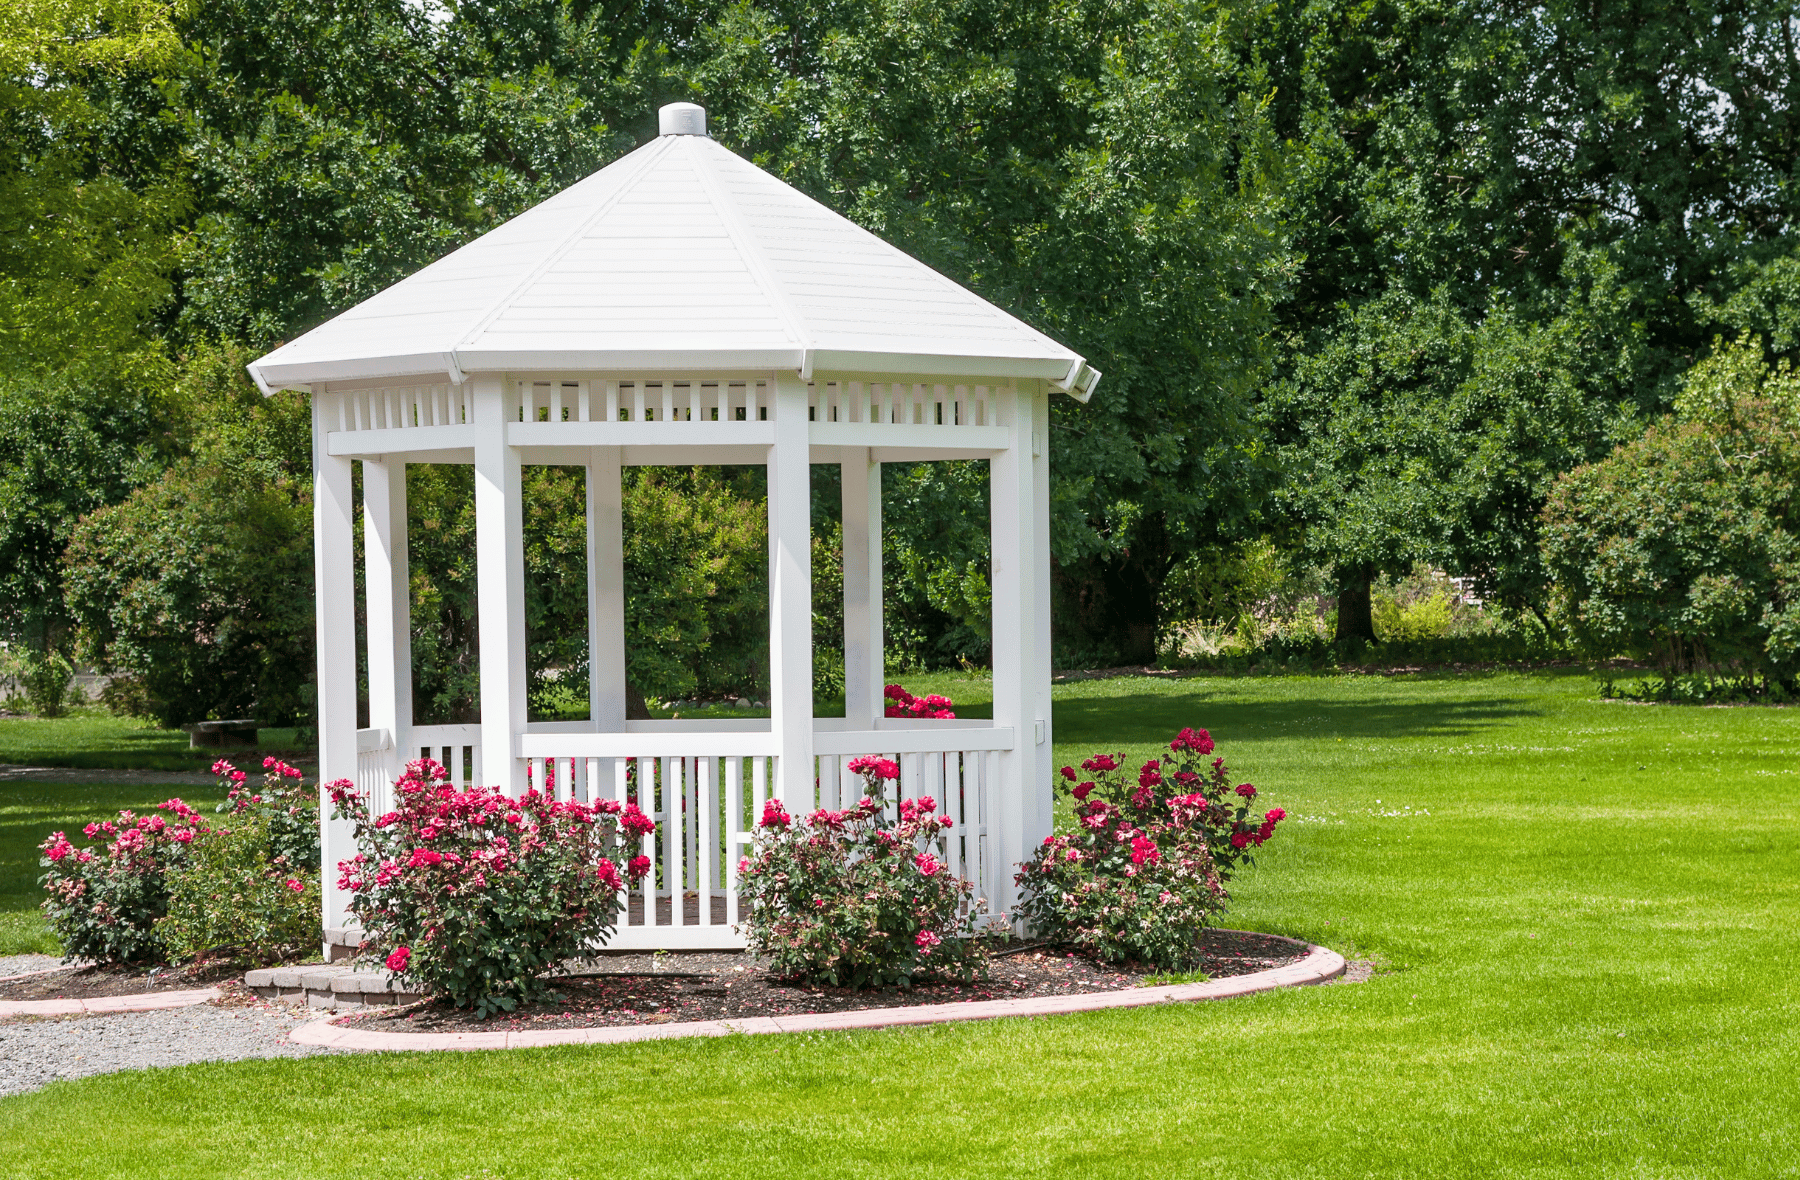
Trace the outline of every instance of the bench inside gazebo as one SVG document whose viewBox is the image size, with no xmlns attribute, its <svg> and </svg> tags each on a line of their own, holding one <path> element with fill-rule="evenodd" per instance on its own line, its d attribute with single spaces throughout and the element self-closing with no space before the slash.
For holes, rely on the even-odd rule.
<svg viewBox="0 0 1800 1180">
<path fill-rule="evenodd" d="M 320 782 L 350 777 L 382 804 L 405 761 L 429 755 L 467 779 L 521 793 L 531 784 L 587 800 L 634 797 L 659 823 L 642 850 L 656 863 L 609 946 L 639 950 L 740 947 L 734 868 L 767 797 L 798 813 L 861 795 L 845 764 L 859 754 L 897 757 L 903 797 L 931 795 L 956 821 L 950 859 L 995 914 L 1011 910 L 1013 868 L 1051 831 L 1048 398 L 1059 391 L 1086 400 L 1099 376 L 1081 357 L 716 144 L 697 105 L 663 107 L 659 138 L 249 366 L 262 391 L 306 390 L 313 410 Z M 769 540 L 770 718 L 628 721 L 621 508 L 623 466 L 767 464 Z M 883 717 L 881 463 L 984 458 L 991 474 L 993 720 L 904 720 Z M 409 462 L 474 465 L 481 719 L 470 725 L 414 725 L 404 471 Z M 528 722 L 521 477 L 527 463 L 586 469 L 590 717 L 582 722 Z M 810 542 L 810 464 L 842 466 L 845 717 L 814 717 Z M 358 729 L 352 465 L 362 463 L 369 727 Z M 348 825 L 324 819 L 326 941 L 344 943 L 345 900 L 329 867 L 355 851 Z"/>
</svg>

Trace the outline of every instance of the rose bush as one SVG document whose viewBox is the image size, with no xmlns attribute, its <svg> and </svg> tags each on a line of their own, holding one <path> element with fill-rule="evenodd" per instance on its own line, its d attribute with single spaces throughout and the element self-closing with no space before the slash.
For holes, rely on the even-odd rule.
<svg viewBox="0 0 1800 1180">
<path fill-rule="evenodd" d="M 742 924 L 751 947 L 771 960 L 778 975 L 850 988 L 908 987 L 924 978 L 972 980 L 985 972 L 984 952 L 972 935 L 978 914 L 970 883 L 951 874 L 944 860 L 951 818 L 937 814 L 932 798 L 901 801 L 897 823 L 888 819 L 884 785 L 899 778 L 899 767 L 890 760 L 868 757 L 852 760 L 848 769 L 864 778 L 868 792 L 855 806 L 840 810 L 820 809 L 797 821 L 774 799 L 765 805 L 751 854 L 738 863 L 739 891 L 748 912 Z"/>
<path fill-rule="evenodd" d="M 351 893 L 350 910 L 390 969 L 484 1018 L 553 992 L 546 973 L 607 940 L 624 905 L 623 891 L 650 871 L 649 858 L 630 854 L 656 825 L 634 804 L 562 802 L 534 789 L 515 799 L 490 786 L 456 790 L 442 765 L 424 759 L 409 764 L 394 788 L 396 808 L 378 817 L 370 814 L 367 798 L 345 779 L 328 788 L 340 815 L 354 822 L 358 853 L 338 865 L 340 887 Z"/>
<path fill-rule="evenodd" d="M 890 684 L 884 688 L 885 707 L 884 716 L 892 718 L 954 719 L 953 701 L 948 698 L 933 694 L 921 698 L 915 697 L 898 684 Z"/>
<path fill-rule="evenodd" d="M 264 760 L 264 783 L 259 789 L 249 785 L 246 774 L 222 759 L 212 769 L 229 784 L 228 797 L 218 810 L 230 813 L 229 828 L 219 828 L 192 843 L 185 858 L 167 873 L 168 903 L 160 931 L 168 953 L 177 960 L 195 959 L 210 952 L 226 952 L 239 961 L 267 962 L 294 948 L 317 943 L 321 907 L 316 796 L 304 788 L 300 771 L 270 756 Z"/>
<path fill-rule="evenodd" d="M 1037 936 L 1078 945 L 1104 961 L 1133 960 L 1163 969 L 1183 969 L 1196 961 L 1199 933 L 1227 904 L 1226 882 L 1272 834 L 1286 812 L 1276 807 L 1259 816 L 1250 807 L 1258 792 L 1251 783 L 1233 784 L 1222 757 L 1206 762 L 1215 745 L 1206 730 L 1183 729 L 1170 745 L 1170 757 L 1145 761 L 1133 777 L 1125 768 L 1122 756 L 1100 754 L 1083 762 L 1086 780 L 1072 767 L 1062 767 L 1060 788 L 1074 798 L 1075 831 L 1049 838 L 1014 878 L 1023 891 L 1018 913 Z"/>
<path fill-rule="evenodd" d="M 40 845 L 40 864 L 48 871 L 39 879 L 49 895 L 41 906 L 69 961 L 85 958 L 100 963 L 162 961 L 168 956 L 160 925 L 169 908 L 168 875 L 187 859 L 191 844 L 213 832 L 196 811 L 178 798 L 157 805 L 158 814 L 139 815 L 127 809 L 116 819 L 87 824 L 83 833 L 96 843 L 77 848 L 62 831 L 55 832 Z"/>
</svg>

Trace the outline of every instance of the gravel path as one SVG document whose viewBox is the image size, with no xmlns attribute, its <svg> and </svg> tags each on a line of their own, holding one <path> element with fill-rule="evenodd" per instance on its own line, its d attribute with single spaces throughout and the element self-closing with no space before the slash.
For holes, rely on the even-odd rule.
<svg viewBox="0 0 1800 1180">
<path fill-rule="evenodd" d="M 189 772 L 122 769 L 44 767 L 12 764 L 0 764 L 0 782 L 17 782 L 50 784 L 113 785 L 209 786 L 216 785 L 217 778 L 203 771 Z"/>
<path fill-rule="evenodd" d="M 0 956 L 0 978 L 16 975 L 52 969 L 62 965 L 61 957 L 39 954 L 26 954 L 10 956 Z"/>
<path fill-rule="evenodd" d="M 57 1080 L 134 1069 L 253 1058 L 296 1058 L 337 1051 L 287 1043 L 285 1033 L 319 1014 L 273 1006 L 226 1008 L 201 1005 L 187 1008 L 112 1016 L 44 1019 L 10 1019 L 0 1023 L 0 1095 L 29 1091 Z"/>
</svg>

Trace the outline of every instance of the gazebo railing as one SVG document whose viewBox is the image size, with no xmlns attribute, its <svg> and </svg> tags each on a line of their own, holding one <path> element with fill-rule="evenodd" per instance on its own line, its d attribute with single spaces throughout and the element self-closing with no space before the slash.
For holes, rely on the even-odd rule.
<svg viewBox="0 0 1800 1180">
<path fill-rule="evenodd" d="M 526 733 L 517 740 L 531 786 L 545 786 L 562 799 L 633 801 L 657 822 L 657 831 L 643 839 L 637 853 L 649 857 L 653 867 L 640 888 L 633 890 L 609 949 L 687 949 L 740 947 L 744 937 L 732 929 L 741 918 L 736 865 L 747 851 L 775 779 L 775 740 L 771 732 Z M 996 897 L 1005 867 L 997 863 L 990 838 L 991 799 L 1002 753 L 1014 744 L 1011 729 L 948 727 L 938 730 L 822 730 L 816 733 L 814 805 L 836 809 L 855 804 L 864 792 L 862 780 L 846 768 L 854 757 L 868 753 L 897 759 L 902 771 L 897 796 L 888 800 L 892 815 L 902 799 L 932 798 L 940 812 L 954 821 L 944 849 L 952 871 L 973 881 L 978 898 Z"/>
<path fill-rule="evenodd" d="M 688 378 L 600 379 L 520 379 L 508 383 L 508 420 L 521 423 L 743 423 L 767 421 L 774 415 L 774 397 L 766 378 L 693 376 Z M 851 380 L 821 380 L 808 384 L 808 418 L 817 423 L 988 429 L 1002 425 L 1003 397 L 1011 388 L 986 384 Z M 335 433 L 422 430 L 467 426 L 473 422 L 472 386 L 441 383 L 346 390 L 338 394 L 331 427 Z"/>
</svg>

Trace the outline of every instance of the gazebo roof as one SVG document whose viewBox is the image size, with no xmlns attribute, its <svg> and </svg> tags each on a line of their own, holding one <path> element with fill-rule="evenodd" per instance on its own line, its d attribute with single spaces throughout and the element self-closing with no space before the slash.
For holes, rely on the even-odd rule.
<svg viewBox="0 0 1800 1180">
<path fill-rule="evenodd" d="M 468 372 L 695 371 L 795 369 L 809 379 L 815 371 L 1047 379 L 1085 401 L 1099 376 L 1077 354 L 719 145 L 704 133 L 704 112 L 689 103 L 663 108 L 662 136 L 250 365 L 263 389 L 328 382 L 464 376 Z"/>
</svg>

